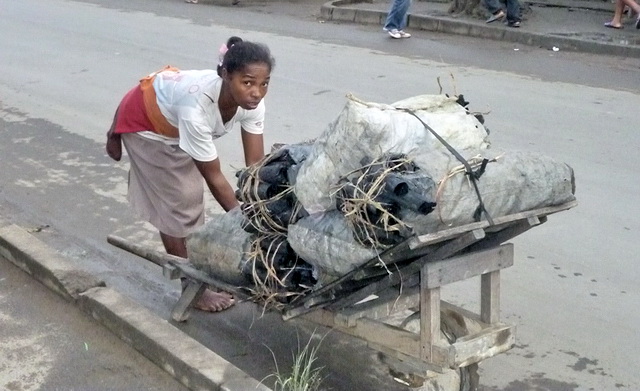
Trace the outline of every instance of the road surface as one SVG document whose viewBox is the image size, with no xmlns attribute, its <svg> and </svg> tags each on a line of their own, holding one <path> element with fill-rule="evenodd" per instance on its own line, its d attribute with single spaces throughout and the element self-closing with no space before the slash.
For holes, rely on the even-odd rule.
<svg viewBox="0 0 640 391">
<path fill-rule="evenodd" d="M 400 42 L 387 39 L 376 26 L 323 23 L 316 18 L 321 3 L 302 2 L 244 3 L 241 7 L 201 4 L 196 6 L 173 0 L 127 1 L 0 0 L 0 216 L 37 232 L 38 237 L 115 288 L 166 318 L 179 286 L 163 279 L 158 267 L 112 247 L 104 239 L 113 233 L 159 249 L 159 238 L 150 226 L 131 215 L 126 202 L 126 159 L 116 165 L 103 154 L 104 136 L 120 98 L 141 76 L 168 64 L 184 68 L 214 67 L 220 43 L 232 34 L 268 44 L 277 58 L 267 103 L 266 144 L 298 142 L 316 137 L 338 115 L 349 91 L 364 100 L 388 103 L 414 95 L 440 92 L 464 94 L 472 110 L 485 112 L 494 147 L 543 153 L 569 163 L 576 171 L 578 208 L 549 217 L 549 222 L 515 239 L 516 264 L 503 273 L 502 318 L 518 325 L 516 348 L 481 364 L 481 382 L 484 390 L 640 390 L 637 323 L 638 282 L 639 224 L 638 144 L 637 115 L 640 99 L 637 82 L 638 60 L 553 52 L 515 45 L 417 32 L 412 39 Z M 180 328 L 259 380 L 274 371 L 271 348 L 281 366 L 287 364 L 298 337 L 303 343 L 314 327 L 302 321 L 285 322 L 250 305 L 241 305 L 220 315 L 199 314 Z M 332 333 L 323 342 L 321 364 L 327 368 L 326 384 L 336 390 L 402 389 L 376 364 L 375 355 L 360 344 Z M 219 140 L 224 170 L 230 179 L 242 162 L 238 133 Z M 445 291 L 445 297 L 473 309 L 478 284 L 466 283 Z M 211 201 L 208 213 L 220 211 Z"/>
</svg>

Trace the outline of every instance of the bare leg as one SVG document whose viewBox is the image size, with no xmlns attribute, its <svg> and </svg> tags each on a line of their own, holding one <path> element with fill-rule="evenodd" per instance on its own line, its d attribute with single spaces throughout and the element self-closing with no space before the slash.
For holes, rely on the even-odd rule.
<svg viewBox="0 0 640 391">
<path fill-rule="evenodd" d="M 622 9 L 623 8 L 625 4 L 631 8 L 636 14 L 640 14 L 640 5 L 633 0 L 617 0 L 623 3 Z"/>
<path fill-rule="evenodd" d="M 193 307 L 204 311 L 215 312 L 221 311 L 230 307 L 234 304 L 234 300 L 232 296 L 225 292 L 215 292 L 208 288 L 207 288 L 199 300 Z M 187 259 L 187 251 L 185 238 L 178 238 L 160 232 L 161 239 L 167 253 L 176 256 Z"/>
<path fill-rule="evenodd" d="M 614 11 L 614 15 L 610 23 L 609 24 L 614 27 L 619 28 L 622 26 L 622 19 L 624 7 L 624 3 L 623 0 L 616 0 Z"/>
</svg>

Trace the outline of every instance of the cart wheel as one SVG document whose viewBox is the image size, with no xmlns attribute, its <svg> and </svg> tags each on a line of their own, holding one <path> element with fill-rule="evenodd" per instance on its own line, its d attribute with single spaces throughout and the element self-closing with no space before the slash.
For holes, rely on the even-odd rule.
<svg viewBox="0 0 640 391">
<path fill-rule="evenodd" d="M 410 390 L 419 391 L 477 391 L 479 384 L 478 364 L 473 364 L 454 370 L 449 370 L 444 373 L 425 378 L 412 371 L 410 364 L 405 363 L 380 353 L 379 358 L 388 365 L 390 373 L 394 378 L 408 386 Z M 447 310 L 441 310 L 441 335 L 452 345 L 457 339 L 472 332 L 477 332 L 477 326 L 471 321 L 466 321 L 453 311 Z M 419 333 L 419 311 L 409 316 L 401 323 L 400 327 L 415 333 Z"/>
<path fill-rule="evenodd" d="M 470 366 L 464 367 L 459 370 L 460 374 L 460 391 L 477 391 L 479 384 L 478 364 L 471 364 Z"/>
<path fill-rule="evenodd" d="M 472 364 L 455 371 L 451 371 L 444 374 L 439 374 L 427 379 L 411 373 L 406 373 L 389 368 L 390 375 L 399 382 L 404 383 L 411 391 L 477 391 L 479 383 L 478 364 Z"/>
</svg>

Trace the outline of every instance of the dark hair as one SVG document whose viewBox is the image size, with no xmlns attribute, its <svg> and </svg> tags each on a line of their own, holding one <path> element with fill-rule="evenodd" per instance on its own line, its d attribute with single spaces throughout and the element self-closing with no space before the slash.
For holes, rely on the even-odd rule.
<svg viewBox="0 0 640 391">
<path fill-rule="evenodd" d="M 226 69 L 229 74 L 242 69 L 249 64 L 259 63 L 263 63 L 267 65 L 270 72 L 275 65 L 275 60 L 271 55 L 269 48 L 264 44 L 245 41 L 235 35 L 228 39 L 227 44 L 228 49 L 221 63 L 217 68 L 217 72 L 221 77 L 222 69 Z"/>
</svg>

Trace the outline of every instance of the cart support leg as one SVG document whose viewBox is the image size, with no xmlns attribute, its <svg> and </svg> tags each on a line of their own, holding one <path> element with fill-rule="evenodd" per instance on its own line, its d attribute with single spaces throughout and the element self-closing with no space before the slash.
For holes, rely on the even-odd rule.
<svg viewBox="0 0 640 391">
<path fill-rule="evenodd" d="M 172 310 L 171 317 L 174 320 L 178 322 L 185 322 L 189 317 L 190 313 L 190 309 L 195 302 L 200 299 L 206 288 L 205 284 L 198 281 L 190 280 L 186 288 Z"/>
<path fill-rule="evenodd" d="M 428 289 L 426 285 L 421 283 L 420 298 L 420 328 L 421 354 L 421 358 L 428 362 L 434 362 L 434 346 L 439 342 L 441 337 L 440 332 L 440 287 Z M 423 267 L 421 271 L 421 281 L 427 281 L 424 277 L 425 268 Z"/>
<path fill-rule="evenodd" d="M 481 320 L 486 323 L 491 324 L 495 324 L 499 322 L 500 318 L 500 270 L 494 271 L 481 275 Z"/>
</svg>

